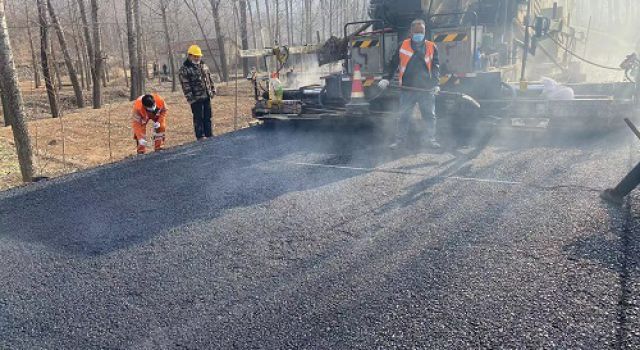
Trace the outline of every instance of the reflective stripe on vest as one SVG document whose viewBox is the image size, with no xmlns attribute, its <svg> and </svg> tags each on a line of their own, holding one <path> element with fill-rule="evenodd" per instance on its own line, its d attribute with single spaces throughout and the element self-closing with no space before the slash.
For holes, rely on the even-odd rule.
<svg viewBox="0 0 640 350">
<path fill-rule="evenodd" d="M 406 39 L 401 46 L 399 52 L 400 63 L 399 68 L 399 82 L 402 86 L 402 79 L 408 65 L 414 53 L 414 51 L 411 45 L 411 39 Z M 424 59 L 428 69 L 430 76 L 431 74 L 432 66 L 432 62 L 435 50 L 435 45 L 433 42 L 426 40 L 425 43 L 426 50 Z"/>
</svg>

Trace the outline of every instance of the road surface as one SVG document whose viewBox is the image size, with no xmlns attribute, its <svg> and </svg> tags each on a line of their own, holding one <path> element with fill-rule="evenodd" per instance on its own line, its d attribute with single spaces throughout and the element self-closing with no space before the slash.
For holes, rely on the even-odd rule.
<svg viewBox="0 0 640 350">
<path fill-rule="evenodd" d="M 410 151 L 388 152 L 382 132 L 350 125 L 301 128 L 247 129 L 226 136 L 0 194 L 0 349 L 450 349 L 477 348 L 640 349 L 640 203 L 634 196 L 621 210 L 600 203 L 597 190 L 614 184 L 638 159 L 638 142 L 628 131 L 581 141 L 524 134 L 495 134 L 489 141 L 435 152 L 419 148 Z"/>
</svg>

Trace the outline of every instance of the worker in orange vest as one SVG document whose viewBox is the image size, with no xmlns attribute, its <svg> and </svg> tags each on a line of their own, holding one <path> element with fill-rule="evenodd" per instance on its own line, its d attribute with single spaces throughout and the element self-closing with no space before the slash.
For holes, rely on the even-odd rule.
<svg viewBox="0 0 640 350">
<path fill-rule="evenodd" d="M 145 154 L 147 143 L 146 133 L 146 127 L 149 122 L 152 123 L 154 131 L 154 147 L 155 151 L 159 151 L 163 149 L 165 140 L 166 122 L 167 109 L 166 104 L 163 98 L 156 94 L 148 94 L 135 99 L 132 116 L 132 126 L 134 133 L 134 138 L 137 143 L 137 154 Z"/>
<path fill-rule="evenodd" d="M 439 91 L 439 81 L 440 75 L 437 45 L 425 38 L 426 26 L 424 20 L 418 19 L 411 22 L 411 36 L 403 41 L 398 51 L 398 55 L 393 61 L 399 61 L 398 70 L 399 83 L 402 89 L 400 99 L 400 116 L 398 122 L 395 141 L 389 148 L 395 149 L 405 144 L 410 125 L 410 119 L 416 103 L 419 107 L 422 118 L 426 123 L 428 135 L 428 145 L 432 148 L 440 148 L 436 135 L 437 118 L 435 112 L 435 96 Z"/>
</svg>

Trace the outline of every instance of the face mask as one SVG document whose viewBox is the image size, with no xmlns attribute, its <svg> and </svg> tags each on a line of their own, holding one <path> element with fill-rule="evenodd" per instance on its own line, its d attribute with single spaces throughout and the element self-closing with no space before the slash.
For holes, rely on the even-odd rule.
<svg viewBox="0 0 640 350">
<path fill-rule="evenodd" d="M 421 42 L 425 40 L 425 34 L 421 33 L 414 33 L 412 36 L 412 40 L 415 42 Z"/>
<path fill-rule="evenodd" d="M 146 110 L 151 113 L 155 113 L 157 112 L 157 108 L 158 107 L 154 106 L 150 108 L 145 107 Z"/>
</svg>

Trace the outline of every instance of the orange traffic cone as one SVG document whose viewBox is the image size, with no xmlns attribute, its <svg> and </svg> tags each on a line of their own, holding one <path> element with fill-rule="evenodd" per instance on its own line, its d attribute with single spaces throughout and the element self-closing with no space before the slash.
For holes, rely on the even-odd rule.
<svg viewBox="0 0 640 350">
<path fill-rule="evenodd" d="M 360 65 L 354 65 L 354 70 L 352 80 L 352 89 L 351 98 L 350 102 L 346 105 L 348 113 L 353 114 L 360 114 L 367 113 L 369 109 L 369 104 L 365 97 L 364 90 L 362 82 L 362 78 L 360 70 Z"/>
</svg>

